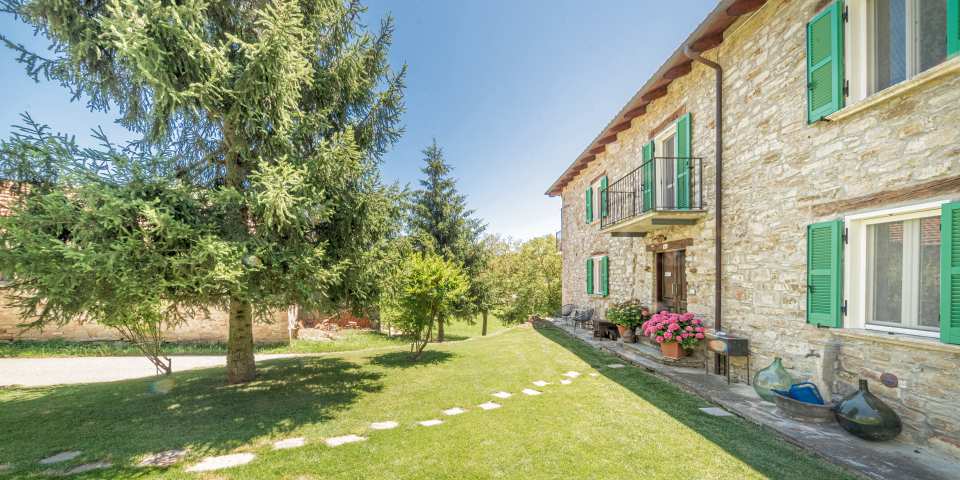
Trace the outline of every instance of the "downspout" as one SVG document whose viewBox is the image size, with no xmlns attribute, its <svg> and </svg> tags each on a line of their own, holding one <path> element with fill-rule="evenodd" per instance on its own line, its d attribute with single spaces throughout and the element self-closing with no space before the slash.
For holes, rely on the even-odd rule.
<svg viewBox="0 0 960 480">
<path fill-rule="evenodd" d="M 703 64 L 715 70 L 715 90 L 716 94 L 715 107 L 715 127 L 716 131 L 715 148 L 715 200 L 716 204 L 715 219 L 715 288 L 714 327 L 717 332 L 722 331 L 722 171 L 723 133 L 722 87 L 723 71 L 721 66 L 717 63 L 702 57 L 701 53 L 693 50 L 689 45 L 684 45 L 684 54 L 692 60 Z"/>
</svg>

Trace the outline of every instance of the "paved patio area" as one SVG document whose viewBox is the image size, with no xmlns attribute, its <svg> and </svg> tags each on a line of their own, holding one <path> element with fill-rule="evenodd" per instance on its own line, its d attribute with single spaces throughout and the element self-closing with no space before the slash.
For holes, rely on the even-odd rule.
<svg viewBox="0 0 960 480">
<path fill-rule="evenodd" d="M 900 479 L 959 479 L 960 475 L 956 460 L 939 454 L 926 448 L 900 442 L 872 443 L 857 438 L 844 431 L 836 424 L 818 425 L 799 422 L 782 416 L 775 405 L 761 400 L 752 387 L 741 383 L 727 385 L 725 377 L 706 374 L 702 368 L 682 368 L 665 365 L 641 355 L 637 349 L 626 347 L 619 342 L 594 338 L 591 330 L 574 328 L 569 324 L 549 320 L 546 322 L 558 327 L 569 335 L 594 347 L 611 353 L 634 365 L 672 381 L 683 389 L 707 399 L 740 416 L 777 432 L 788 441 L 866 477 L 879 480 Z"/>
<path fill-rule="evenodd" d="M 154 366 L 145 358 L 136 356 L 126 357 L 74 357 L 52 358 L 10 358 L 0 359 L 0 386 L 20 385 L 25 386 L 43 386 L 66 384 L 105 382 L 154 376 L 157 372 Z M 174 371 L 221 366 L 226 364 L 226 356 L 173 356 L 172 365 Z M 266 354 L 255 356 L 257 361 L 295 356 L 291 354 Z"/>
</svg>

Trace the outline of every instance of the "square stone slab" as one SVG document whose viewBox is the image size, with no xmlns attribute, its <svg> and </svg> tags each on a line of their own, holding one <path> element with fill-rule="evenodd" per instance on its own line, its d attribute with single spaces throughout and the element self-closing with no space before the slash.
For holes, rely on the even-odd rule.
<svg viewBox="0 0 960 480">
<path fill-rule="evenodd" d="M 492 395 L 498 398 L 504 399 L 509 398 L 513 395 L 510 392 L 500 391 L 498 392 L 492 394 Z"/>
<path fill-rule="evenodd" d="M 43 459 L 39 461 L 40 464 L 45 465 L 53 464 L 68 461 L 80 456 L 82 452 L 78 451 L 65 451 L 51 456 Z"/>
<path fill-rule="evenodd" d="M 494 402 L 485 402 L 485 403 L 478 405 L 478 407 L 484 410 L 491 410 L 496 409 L 501 407 L 501 405 Z"/>
<path fill-rule="evenodd" d="M 184 458 L 187 452 L 185 449 L 175 449 L 147 455 L 138 464 L 139 467 L 168 467 L 178 462 Z"/>
<path fill-rule="evenodd" d="M 326 444 L 331 447 L 335 447 L 346 444 L 358 442 L 367 440 L 366 438 L 352 434 L 343 436 L 333 437 L 325 439 Z"/>
<path fill-rule="evenodd" d="M 536 395 L 540 395 L 542 392 L 536 390 L 530 389 L 523 389 L 522 392 L 526 395 L 532 396 Z"/>
<path fill-rule="evenodd" d="M 459 407 L 455 407 L 443 411 L 444 414 L 448 416 L 452 416 L 461 414 L 466 412 L 467 411 Z"/>
<path fill-rule="evenodd" d="M 542 387 L 549 385 L 549 382 L 547 382 L 542 380 L 539 380 L 532 382 L 535 386 Z"/>
<path fill-rule="evenodd" d="M 187 472 L 200 472 L 216 470 L 238 466 L 246 464 L 254 460 L 255 456 L 253 453 L 239 453 L 228 455 L 204 458 L 201 462 L 186 469 Z"/>
<path fill-rule="evenodd" d="M 429 427 L 439 425 L 443 423 L 443 421 L 438 419 L 432 419 L 430 420 L 429 420 L 418 422 L 421 426 Z"/>
<path fill-rule="evenodd" d="M 612 364 L 608 364 L 607 367 L 613 369 L 618 369 L 623 368 L 626 366 L 624 364 L 616 363 Z"/>
<path fill-rule="evenodd" d="M 559 382 L 563 385 L 568 385 L 572 383 L 572 380 L 568 379 L 563 379 Z"/>
<path fill-rule="evenodd" d="M 382 422 L 377 422 L 371 423 L 370 428 L 374 430 L 386 430 L 396 428 L 399 424 L 395 421 L 384 421 Z"/>
<path fill-rule="evenodd" d="M 709 415 L 713 416 L 722 417 L 726 417 L 733 416 L 733 414 L 721 408 L 717 407 L 707 407 L 705 408 L 700 408 L 699 410 Z"/>
<path fill-rule="evenodd" d="M 92 471 L 97 470 L 109 468 L 112 466 L 112 463 L 104 461 L 100 461 L 98 462 L 88 463 L 77 466 L 70 469 L 65 472 L 65 475 L 73 475 Z"/>
<path fill-rule="evenodd" d="M 296 437 L 280 440 L 273 443 L 273 448 L 277 450 L 283 449 L 296 448 L 301 447 L 305 445 L 305 437 Z"/>
<path fill-rule="evenodd" d="M 596 377 L 600 375 L 597 373 L 590 373 L 589 376 L 594 377 Z"/>
<path fill-rule="evenodd" d="M 570 371 L 563 374 L 561 375 L 571 378 L 575 378 L 581 375 L 579 372 L 574 371 Z"/>
</svg>

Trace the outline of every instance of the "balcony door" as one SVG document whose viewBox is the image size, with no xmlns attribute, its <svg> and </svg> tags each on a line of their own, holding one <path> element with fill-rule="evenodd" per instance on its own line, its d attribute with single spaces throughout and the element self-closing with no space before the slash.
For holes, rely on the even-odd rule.
<svg viewBox="0 0 960 480">
<path fill-rule="evenodd" d="M 656 167 L 656 209 L 672 209 L 676 208 L 675 202 L 676 198 L 676 163 L 674 159 L 676 156 L 676 128 L 670 128 L 657 136 L 655 140 L 656 144 L 655 149 L 656 157 L 664 157 L 658 161 L 655 157 Z"/>
</svg>

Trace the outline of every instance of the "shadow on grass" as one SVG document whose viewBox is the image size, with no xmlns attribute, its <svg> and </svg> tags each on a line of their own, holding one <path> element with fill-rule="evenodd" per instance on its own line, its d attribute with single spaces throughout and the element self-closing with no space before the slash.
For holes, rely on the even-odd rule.
<svg viewBox="0 0 960 480">
<path fill-rule="evenodd" d="M 457 356 L 452 353 L 444 351 L 425 350 L 418 359 L 414 359 L 412 353 L 408 351 L 386 353 L 371 358 L 370 363 L 374 365 L 390 368 L 407 368 L 433 365 L 446 362 Z"/>
<path fill-rule="evenodd" d="M 610 369 L 604 366 L 611 363 L 622 363 L 621 359 L 598 350 L 568 335 L 557 327 L 539 324 L 534 327 L 538 333 L 569 351 L 598 370 L 602 374 L 720 447 L 733 456 L 769 478 L 786 479 L 803 479 L 816 478 L 849 479 L 855 478 L 838 467 L 821 460 L 813 455 L 789 444 L 777 435 L 738 417 L 714 417 L 701 412 L 699 408 L 710 406 L 708 401 L 682 390 L 674 384 L 635 368 Z"/>
<path fill-rule="evenodd" d="M 0 460 L 17 463 L 16 475 L 41 474 L 36 462 L 49 455 L 68 450 L 82 450 L 83 456 L 74 463 L 106 459 L 118 466 L 108 471 L 111 478 L 131 478 L 145 474 L 143 469 L 128 468 L 142 455 L 172 449 L 187 448 L 193 454 L 219 453 L 250 443 L 254 438 L 269 434 L 282 434 L 303 425 L 329 421 L 339 412 L 347 409 L 363 394 L 380 391 L 382 374 L 362 369 L 360 365 L 337 358 L 301 357 L 258 362 L 258 378 L 249 384 L 226 386 L 224 368 L 187 371 L 164 377 L 106 383 L 23 389 L 0 393 Z M 102 478 L 107 471 L 93 472 L 89 478 Z"/>
</svg>

